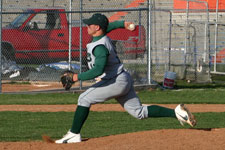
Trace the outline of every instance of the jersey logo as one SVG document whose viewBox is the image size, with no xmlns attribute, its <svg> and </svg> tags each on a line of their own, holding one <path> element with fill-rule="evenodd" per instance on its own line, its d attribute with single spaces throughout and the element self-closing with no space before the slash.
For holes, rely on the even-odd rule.
<svg viewBox="0 0 225 150">
<path fill-rule="evenodd" d="M 90 62 L 92 61 L 91 54 L 89 53 L 87 53 L 87 61 Z"/>
</svg>

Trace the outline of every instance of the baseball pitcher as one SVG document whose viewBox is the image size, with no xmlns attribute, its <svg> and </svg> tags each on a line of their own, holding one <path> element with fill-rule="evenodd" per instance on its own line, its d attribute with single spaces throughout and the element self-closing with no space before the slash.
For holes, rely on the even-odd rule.
<svg viewBox="0 0 225 150">
<path fill-rule="evenodd" d="M 135 30 L 133 23 L 124 21 L 117 21 L 110 23 L 105 15 L 97 13 L 90 18 L 82 20 L 87 26 L 88 34 L 93 37 L 93 41 L 87 45 L 87 57 L 89 70 L 85 72 L 78 74 L 71 72 L 65 72 L 61 79 L 63 85 L 67 90 L 71 87 L 73 83 L 79 80 L 88 80 L 98 78 L 100 80 L 79 96 L 78 103 L 71 129 L 67 133 L 64 137 L 54 142 L 57 143 L 74 143 L 82 141 L 80 133 L 82 127 L 84 123 L 88 116 L 90 107 L 94 104 L 103 102 L 113 98 L 115 98 L 118 102 L 129 114 L 138 119 L 143 119 L 151 117 L 168 117 L 177 118 L 181 124 L 187 123 L 192 127 L 196 125 L 196 121 L 194 117 L 188 109 L 182 104 L 178 105 L 175 109 L 171 109 L 155 105 L 146 106 L 142 105 L 139 99 L 134 90 L 133 83 L 132 79 L 130 75 L 124 68 L 117 55 L 115 46 L 113 45 L 111 40 L 106 34 L 111 31 L 118 28 L 124 28 L 131 31 Z"/>
</svg>

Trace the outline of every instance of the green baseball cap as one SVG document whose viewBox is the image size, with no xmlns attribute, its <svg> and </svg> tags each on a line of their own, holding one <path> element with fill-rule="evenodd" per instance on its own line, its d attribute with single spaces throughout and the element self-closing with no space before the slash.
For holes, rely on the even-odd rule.
<svg viewBox="0 0 225 150">
<path fill-rule="evenodd" d="M 109 23 L 108 19 L 105 15 L 98 13 L 94 14 L 93 13 L 92 17 L 91 17 L 88 19 L 83 19 L 83 22 L 88 25 L 93 25 L 91 24 L 98 25 L 103 29 L 107 29 Z"/>
</svg>

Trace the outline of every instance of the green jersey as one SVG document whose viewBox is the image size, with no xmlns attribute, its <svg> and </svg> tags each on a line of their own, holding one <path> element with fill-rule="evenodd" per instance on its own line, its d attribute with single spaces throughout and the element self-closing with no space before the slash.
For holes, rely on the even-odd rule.
<svg viewBox="0 0 225 150">
<path fill-rule="evenodd" d="M 104 70 L 108 60 L 108 58 L 110 54 L 108 50 L 105 45 L 99 44 L 101 45 L 98 45 L 94 48 L 92 53 L 95 57 L 95 61 L 91 64 L 94 64 L 94 66 L 92 66 L 92 68 L 89 67 L 90 70 L 89 70 L 78 75 L 78 79 L 81 80 L 88 80 L 93 79 L 103 74 L 104 72 Z M 113 30 L 119 28 L 124 28 L 124 21 L 114 21 L 116 22 L 109 23 L 109 25 L 107 29 L 107 33 L 108 33 Z M 90 44 L 102 39 L 105 35 L 100 35 L 102 36 L 94 37 L 93 36 L 93 40 Z"/>
<path fill-rule="evenodd" d="M 87 59 L 88 61 L 88 65 L 89 69 L 90 69 L 94 68 L 95 64 L 95 58 L 96 58 L 93 52 L 97 46 L 102 45 L 103 45 L 107 48 L 108 52 L 108 56 L 107 61 L 104 67 L 104 70 L 100 77 L 100 78 L 105 79 L 110 79 L 116 76 L 122 72 L 123 70 L 123 65 L 120 61 L 116 53 L 115 47 L 114 46 L 110 38 L 106 36 L 104 36 L 99 40 L 95 42 L 90 43 L 87 45 L 88 55 Z"/>
</svg>

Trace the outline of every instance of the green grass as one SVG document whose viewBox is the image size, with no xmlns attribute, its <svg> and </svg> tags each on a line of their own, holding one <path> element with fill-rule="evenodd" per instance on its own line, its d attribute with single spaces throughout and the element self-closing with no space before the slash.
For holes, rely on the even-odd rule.
<svg viewBox="0 0 225 150">
<path fill-rule="evenodd" d="M 42 94 L 40 93 L 38 94 L 0 94 L 0 105 L 19 104 L 30 104 L 34 105 L 39 104 L 73 104 L 77 103 L 77 100 L 79 96 L 79 94 L 67 93 L 46 93 Z"/>
<path fill-rule="evenodd" d="M 37 140 L 41 140 L 41 135 L 46 134 L 54 139 L 61 138 L 63 134 L 65 134 L 71 126 L 74 112 L 12 112 L 8 112 L 0 112 L 0 126 L 1 124 L 0 133 L 0 141 L 22 141 Z M 150 130 L 163 129 L 186 129 L 190 127 L 186 125 L 187 126 L 182 127 L 176 119 L 170 118 L 151 118 L 143 120 L 138 120 L 132 117 L 126 112 L 90 112 L 89 118 L 87 120 L 82 130 L 82 134 L 83 138 L 87 138 L 100 137 L 119 134 Z M 195 128 L 225 128 L 225 112 L 222 113 L 195 113 L 195 115 L 198 120 L 199 124 Z"/>
<path fill-rule="evenodd" d="M 14 81 L 11 81 L 6 84 L 9 84 L 22 85 L 26 84 L 24 85 L 29 85 L 32 84 L 28 81 L 22 81 L 18 82 Z"/>
<path fill-rule="evenodd" d="M 150 91 L 152 92 L 147 91 L 143 91 L 138 93 L 139 96 L 143 103 L 152 103 L 169 104 L 173 103 L 175 104 L 179 103 L 194 104 L 200 104 L 204 103 L 213 104 L 224 104 L 225 102 L 225 98 L 224 100 L 225 94 L 225 89 L 200 89 L 196 90 L 187 89 L 179 91 L 174 90 L 160 91 Z"/>
<path fill-rule="evenodd" d="M 150 91 L 147 90 L 138 92 L 138 96 L 140 97 L 142 103 L 148 104 L 153 103 L 164 104 L 173 103 L 175 104 L 180 103 L 184 103 L 191 104 L 189 103 L 198 104 L 204 103 L 215 104 L 225 104 L 225 88 L 215 88 L 211 87 L 213 88 L 193 88 L 195 89 L 186 88 L 174 90 L 162 90 L 158 89 Z M 0 105 L 13 104 L 30 104 L 34 105 L 39 104 L 76 104 L 78 99 L 79 95 L 78 93 L 44 93 L 42 94 L 0 94 Z M 104 103 L 118 103 L 114 100 L 108 100 L 110 101 Z"/>
</svg>

